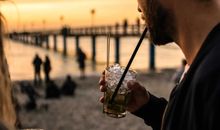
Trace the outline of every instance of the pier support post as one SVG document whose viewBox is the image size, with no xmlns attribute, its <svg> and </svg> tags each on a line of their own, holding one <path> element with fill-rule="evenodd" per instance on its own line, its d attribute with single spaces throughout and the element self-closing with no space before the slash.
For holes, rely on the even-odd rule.
<svg viewBox="0 0 220 130">
<path fill-rule="evenodd" d="M 32 44 L 32 37 L 30 36 L 28 36 L 28 44 Z"/>
<path fill-rule="evenodd" d="M 21 39 L 22 43 L 25 43 L 25 36 L 23 34 L 21 37 L 22 41 Z"/>
<path fill-rule="evenodd" d="M 116 36 L 115 39 L 115 48 L 116 46 L 115 51 L 115 63 L 121 64 L 120 63 L 120 40 L 119 36 Z"/>
<path fill-rule="evenodd" d="M 27 37 L 28 36 L 24 35 L 24 43 L 27 43 Z"/>
<path fill-rule="evenodd" d="M 149 44 L 149 47 L 150 51 L 149 49 L 150 55 L 149 60 L 150 58 L 149 64 L 150 70 L 154 71 L 155 69 L 155 46 L 153 44 Z"/>
<path fill-rule="evenodd" d="M 55 34 L 53 35 L 54 45 L 54 51 L 57 51 L 57 35 Z"/>
<path fill-rule="evenodd" d="M 23 42 L 23 35 L 20 36 L 20 41 Z"/>
<path fill-rule="evenodd" d="M 65 35 L 63 35 L 63 55 L 66 56 L 67 54 L 67 38 L 66 40 L 67 36 Z"/>
<path fill-rule="evenodd" d="M 28 43 L 28 37 L 29 36 L 25 35 L 25 43 Z"/>
<path fill-rule="evenodd" d="M 39 37 L 37 36 L 35 36 L 35 44 L 36 46 L 40 46 L 39 43 Z"/>
<path fill-rule="evenodd" d="M 38 37 L 38 44 L 41 48 L 43 45 L 44 37 L 41 35 L 36 36 Z"/>
<path fill-rule="evenodd" d="M 28 43 L 28 37 L 29 36 L 25 35 L 25 43 Z"/>
<path fill-rule="evenodd" d="M 31 36 L 31 44 L 34 45 L 35 43 L 35 37 L 33 36 Z"/>
<path fill-rule="evenodd" d="M 92 62 L 95 63 L 96 63 L 96 36 L 94 34 L 92 37 Z"/>
<path fill-rule="evenodd" d="M 61 30 L 63 37 L 63 55 L 66 56 L 67 54 L 67 37 L 69 30 L 68 32 L 68 28 L 65 27 L 61 29 Z"/>
<path fill-rule="evenodd" d="M 76 38 L 76 54 L 79 48 L 79 36 L 74 37 Z"/>
<path fill-rule="evenodd" d="M 45 35 L 46 48 L 47 49 L 49 49 L 49 35 Z"/>
</svg>

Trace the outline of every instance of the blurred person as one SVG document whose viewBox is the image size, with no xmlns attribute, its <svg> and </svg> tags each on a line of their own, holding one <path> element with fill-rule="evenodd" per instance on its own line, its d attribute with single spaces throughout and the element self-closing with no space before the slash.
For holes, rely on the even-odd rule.
<svg viewBox="0 0 220 130">
<path fill-rule="evenodd" d="M 126 19 L 124 19 L 123 24 L 123 28 L 125 36 L 127 33 L 128 24 L 128 20 Z"/>
<path fill-rule="evenodd" d="M 79 65 L 80 73 L 80 78 L 83 79 L 86 77 L 85 74 L 85 70 L 86 64 L 85 66 L 85 61 L 87 57 L 85 53 L 86 52 L 83 52 L 81 48 L 78 48 L 77 53 L 77 61 Z"/>
<path fill-rule="evenodd" d="M 72 79 L 70 75 L 67 75 L 67 76 L 61 88 L 61 93 L 64 95 L 70 96 L 74 96 L 75 94 L 75 90 L 77 86 L 76 82 L 73 80 Z"/>
<path fill-rule="evenodd" d="M 60 98 L 60 91 L 58 87 L 53 80 L 51 80 L 47 82 L 46 85 L 46 89 L 45 93 L 46 95 L 46 99 L 51 99 Z"/>
<path fill-rule="evenodd" d="M 45 58 L 45 62 L 44 60 L 43 66 L 45 78 L 45 82 L 46 82 L 50 81 L 50 77 L 51 67 L 51 63 L 49 58 L 50 57 L 46 55 Z"/>
<path fill-rule="evenodd" d="M 138 82 L 129 82 L 128 86 L 131 90 L 131 97 L 126 110 L 143 119 L 147 125 L 151 126 L 155 130 L 216 130 L 220 129 L 219 121 L 220 113 L 220 72 L 219 74 L 220 66 L 220 62 L 217 60 L 220 56 L 220 1 L 218 0 L 138 0 L 138 9 L 142 14 L 142 18 L 144 19 L 149 30 L 150 41 L 156 45 L 164 45 L 175 42 L 181 49 L 186 58 L 187 63 L 189 67 L 188 70 L 185 70 L 184 76 L 180 82 L 172 91 L 168 102 L 164 97 L 157 97 L 148 91 Z M 106 89 L 104 75 L 104 73 L 99 82 L 101 91 L 105 93 Z M 102 96 L 99 101 L 103 102 L 104 98 Z"/>
<path fill-rule="evenodd" d="M 41 83 L 41 70 L 42 60 L 37 53 L 34 58 L 32 63 L 34 67 L 34 82 L 36 85 Z"/>
<path fill-rule="evenodd" d="M 28 98 L 28 101 L 25 105 L 25 109 L 28 111 L 35 110 L 37 108 L 37 104 L 36 99 L 37 97 L 41 97 L 40 96 L 38 93 L 30 83 L 26 82 L 20 82 L 21 92 L 26 94 Z"/>
<path fill-rule="evenodd" d="M 178 84 L 180 80 L 183 76 L 183 75 L 185 68 L 185 67 L 189 67 L 185 65 L 187 65 L 187 61 L 184 59 L 181 60 L 181 65 L 176 71 L 172 77 L 172 81 L 176 84 Z"/>
<path fill-rule="evenodd" d="M 4 25 L 5 19 L 1 12 L 0 13 L 0 128 L 3 130 L 11 130 L 15 129 L 17 121 L 16 113 L 15 110 L 12 98 L 12 88 L 9 71 L 8 68 L 8 66 L 4 51 L 3 42 Z"/>
</svg>

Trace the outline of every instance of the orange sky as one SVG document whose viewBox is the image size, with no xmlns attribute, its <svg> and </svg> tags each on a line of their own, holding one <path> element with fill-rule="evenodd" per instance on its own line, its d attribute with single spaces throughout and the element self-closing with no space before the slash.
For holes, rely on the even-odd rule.
<svg viewBox="0 0 220 130">
<path fill-rule="evenodd" d="M 16 3 L 16 6 L 8 2 L 1 2 L 1 10 L 7 19 L 9 30 L 22 29 L 26 29 L 27 31 L 31 27 L 35 29 L 41 29 L 45 26 L 46 29 L 51 28 L 57 28 L 61 27 L 61 24 L 66 24 L 72 26 L 90 26 L 92 17 L 90 12 L 93 7 L 96 11 L 94 18 L 94 25 L 114 24 L 117 22 L 122 22 L 126 17 L 130 23 L 135 23 L 136 18 L 140 16 L 137 10 L 137 0 L 14 0 L 14 3 Z M 61 16 L 63 16 L 63 20 L 60 19 Z M 19 13 L 16 11 L 19 10 Z"/>
</svg>

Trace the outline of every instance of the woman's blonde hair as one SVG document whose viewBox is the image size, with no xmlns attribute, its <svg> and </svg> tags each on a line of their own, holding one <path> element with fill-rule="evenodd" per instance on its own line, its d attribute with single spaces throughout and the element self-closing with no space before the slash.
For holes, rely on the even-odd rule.
<svg viewBox="0 0 220 130">
<path fill-rule="evenodd" d="M 14 108 L 14 106 L 12 100 L 12 92 L 10 76 L 9 74 L 7 62 L 5 57 L 3 44 L 4 28 L 5 19 L 1 12 L 0 13 L 0 122 L 10 129 L 14 129 L 16 120 L 16 114 Z"/>
</svg>

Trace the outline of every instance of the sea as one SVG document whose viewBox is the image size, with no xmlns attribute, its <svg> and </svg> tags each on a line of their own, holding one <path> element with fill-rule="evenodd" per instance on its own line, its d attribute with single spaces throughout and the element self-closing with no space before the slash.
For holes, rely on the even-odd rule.
<svg viewBox="0 0 220 130">
<path fill-rule="evenodd" d="M 57 41 L 57 46 L 58 50 L 56 53 L 53 49 L 53 38 L 52 35 L 49 39 L 49 45 L 50 49 L 48 50 L 45 46 L 39 47 L 32 45 L 26 44 L 8 39 L 6 39 L 4 44 L 5 48 L 6 56 L 8 62 L 11 79 L 14 81 L 17 80 L 32 80 L 34 76 L 34 71 L 32 62 L 35 55 L 37 54 L 41 57 L 44 62 L 45 56 L 48 55 L 51 61 L 52 68 L 51 75 L 52 78 L 63 77 L 69 74 L 78 77 L 80 73 L 76 58 L 75 45 L 75 39 L 72 37 L 67 39 L 67 56 L 63 56 L 62 52 L 63 48 L 63 38 L 58 36 Z M 97 61 L 95 65 L 91 62 L 92 50 L 92 41 L 90 37 L 81 37 L 80 40 L 80 45 L 81 49 L 85 52 L 87 56 L 86 65 L 86 75 L 98 75 L 102 73 L 106 66 L 107 56 L 107 42 L 106 37 L 98 37 L 96 47 L 96 59 Z M 157 70 L 165 69 L 170 68 L 176 68 L 181 65 L 181 61 L 184 57 L 184 56 L 179 47 L 175 43 L 171 43 L 164 46 L 155 46 L 155 66 Z M 142 43 L 134 60 L 132 63 L 131 68 L 140 72 L 149 72 L 149 45 L 150 43 L 148 39 L 145 39 Z M 139 39 L 138 37 L 125 37 L 120 39 L 120 63 L 122 66 L 126 66 L 136 46 Z M 112 37 L 110 45 L 110 64 L 114 64 L 115 58 L 115 43 Z M 43 78 L 44 77 L 43 70 L 41 74 Z"/>
</svg>

